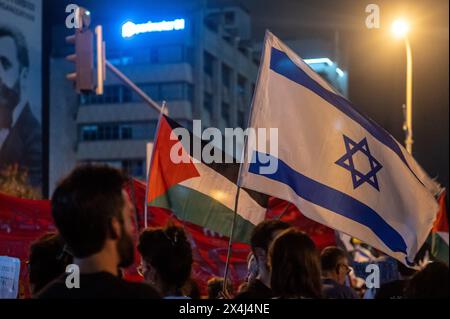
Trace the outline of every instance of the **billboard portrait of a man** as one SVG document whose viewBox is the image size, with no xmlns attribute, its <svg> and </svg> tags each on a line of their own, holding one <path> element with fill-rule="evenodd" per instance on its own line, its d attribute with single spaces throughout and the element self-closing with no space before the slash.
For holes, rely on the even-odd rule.
<svg viewBox="0 0 450 319">
<path fill-rule="evenodd" d="M 0 24 L 0 168 L 16 164 L 22 169 L 28 170 L 29 183 L 34 186 L 40 186 L 42 179 L 42 131 L 40 123 L 33 114 L 27 92 L 27 79 L 29 74 L 30 64 L 29 50 L 24 36 L 18 29 Z"/>
</svg>

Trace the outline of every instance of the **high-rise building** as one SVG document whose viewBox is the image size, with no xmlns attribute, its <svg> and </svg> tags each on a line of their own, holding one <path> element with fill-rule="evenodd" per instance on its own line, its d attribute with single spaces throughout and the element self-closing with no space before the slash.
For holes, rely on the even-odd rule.
<svg viewBox="0 0 450 319">
<path fill-rule="evenodd" d="M 234 6 L 222 8 L 190 10 L 176 16 L 153 16 L 141 21 L 125 21 L 121 23 L 103 23 L 107 59 L 125 74 L 154 100 L 160 103 L 166 101 L 170 116 L 185 126 L 191 128 L 193 119 L 201 119 L 203 127 L 216 127 L 223 131 L 225 127 L 246 127 L 253 92 L 257 76 L 259 55 L 257 47 L 252 44 L 250 14 L 243 7 Z M 70 49 L 62 43 L 68 30 L 64 28 L 55 28 L 53 32 L 53 42 L 50 81 L 50 193 L 60 177 L 79 162 L 101 162 L 126 170 L 135 177 L 144 178 L 146 173 L 147 143 L 153 140 L 159 114 L 143 102 L 141 98 L 112 74 L 108 72 L 103 95 L 76 95 L 71 84 L 63 78 L 74 67 L 63 59 Z M 331 71 L 328 64 L 314 63 L 310 65 L 320 72 L 335 72 L 336 68 Z"/>
</svg>

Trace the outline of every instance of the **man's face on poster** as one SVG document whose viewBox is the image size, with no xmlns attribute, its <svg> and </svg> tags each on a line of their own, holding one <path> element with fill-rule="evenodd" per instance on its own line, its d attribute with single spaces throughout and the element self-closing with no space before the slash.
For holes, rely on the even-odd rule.
<svg viewBox="0 0 450 319">
<path fill-rule="evenodd" d="M 12 116 L 14 109 L 19 102 L 23 81 L 26 76 L 27 68 L 22 67 L 18 58 L 18 49 L 13 38 L 8 36 L 0 37 L 0 128 L 10 128 L 12 124 Z"/>
</svg>

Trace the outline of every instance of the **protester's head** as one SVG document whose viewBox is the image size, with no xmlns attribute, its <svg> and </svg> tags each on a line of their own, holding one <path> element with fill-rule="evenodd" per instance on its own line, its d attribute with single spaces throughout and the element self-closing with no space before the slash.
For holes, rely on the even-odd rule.
<svg viewBox="0 0 450 319">
<path fill-rule="evenodd" d="M 65 274 L 66 266 L 72 263 L 72 256 L 64 250 L 64 244 L 60 236 L 54 233 L 47 233 L 31 244 L 29 255 L 28 266 L 30 287 L 33 295 L 37 293 L 49 283 L 64 273 Z"/>
<path fill-rule="evenodd" d="M 268 253 L 269 247 L 272 242 L 277 235 L 281 232 L 291 227 L 290 225 L 284 222 L 277 220 L 268 220 L 262 222 L 255 227 L 252 232 L 251 239 L 251 243 L 252 251 L 255 257 L 256 262 L 258 266 L 258 272 L 260 276 L 267 271 L 268 265 Z"/>
<path fill-rule="evenodd" d="M 222 296 L 219 294 L 223 291 L 224 281 L 225 283 L 224 278 L 220 277 L 213 277 L 208 280 L 207 285 L 208 299 L 218 299 Z M 233 295 L 234 293 L 234 289 L 232 284 L 229 279 L 228 281 L 227 279 L 227 290 L 228 294 Z"/>
<path fill-rule="evenodd" d="M 330 246 L 325 248 L 322 252 L 320 256 L 322 275 L 335 281 L 342 285 L 345 283 L 347 276 L 351 271 L 346 253 L 340 248 L 334 246 Z"/>
<path fill-rule="evenodd" d="M 319 255 L 314 242 L 303 232 L 293 229 L 288 229 L 279 234 L 275 239 L 270 247 L 269 254 L 269 262 L 271 273 L 271 287 L 275 296 L 286 298 L 321 298 L 321 277 Z"/>
<path fill-rule="evenodd" d="M 21 94 L 24 89 L 29 67 L 29 62 L 28 51 L 25 39 L 22 33 L 16 29 L 0 25 L 0 128 L 10 128 L 12 120 L 12 112 L 19 102 L 21 97 Z"/>
<path fill-rule="evenodd" d="M 102 256 L 116 263 L 118 267 L 127 267 L 133 263 L 134 246 L 132 236 L 133 228 L 131 218 L 133 208 L 127 193 L 123 190 L 124 184 L 128 179 L 118 170 L 105 166 L 84 165 L 77 168 L 59 184 L 52 197 L 52 213 L 56 225 L 69 250 L 75 258 L 82 259 L 105 252 Z"/>
<path fill-rule="evenodd" d="M 176 294 L 180 294 L 182 288 L 190 277 L 193 259 L 191 246 L 184 231 L 181 227 L 170 224 L 163 228 L 149 228 L 144 230 L 139 237 L 138 250 L 142 258 L 142 262 L 140 271 L 146 281 L 155 285 L 160 291 L 165 296 Z"/>
<path fill-rule="evenodd" d="M 442 262 L 436 261 L 430 263 L 423 269 L 415 274 L 409 281 L 405 290 L 405 297 L 409 299 L 447 299 L 449 296 L 449 287 L 448 283 L 449 277 L 449 266 Z"/>
</svg>

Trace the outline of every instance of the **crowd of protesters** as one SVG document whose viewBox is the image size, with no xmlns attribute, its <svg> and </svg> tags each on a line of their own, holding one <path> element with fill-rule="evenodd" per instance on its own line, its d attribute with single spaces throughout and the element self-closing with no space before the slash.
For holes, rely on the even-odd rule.
<svg viewBox="0 0 450 319">
<path fill-rule="evenodd" d="M 202 298 L 197 285 L 191 277 L 193 258 L 191 244 L 183 228 L 170 223 L 162 228 L 149 228 L 142 231 L 137 244 L 141 262 L 137 270 L 143 278 L 142 283 L 130 282 L 123 279 L 121 270 L 130 266 L 135 262 L 134 253 L 133 230 L 131 216 L 134 207 L 123 187 L 127 179 L 120 171 L 104 166 L 85 165 L 77 168 L 59 184 L 52 197 L 52 214 L 58 233 L 45 235 L 31 245 L 29 260 L 29 277 L 33 298 L 46 299 L 75 298 L 96 298 L 193 299 Z M 251 252 L 248 258 L 248 273 L 246 279 L 235 291 L 231 282 L 219 277 L 210 278 L 207 283 L 208 299 L 232 298 L 237 299 L 351 299 L 363 298 L 351 275 L 352 269 L 347 252 L 339 247 L 327 247 L 320 252 L 308 235 L 279 220 L 267 220 L 256 226 L 251 237 Z M 372 297 L 379 298 L 448 298 L 448 265 L 435 261 L 427 264 L 419 271 L 398 264 L 399 279 L 382 285 Z M 68 288 L 69 275 L 65 271 L 68 264 L 76 264 L 79 269 L 79 288 Z"/>
</svg>

